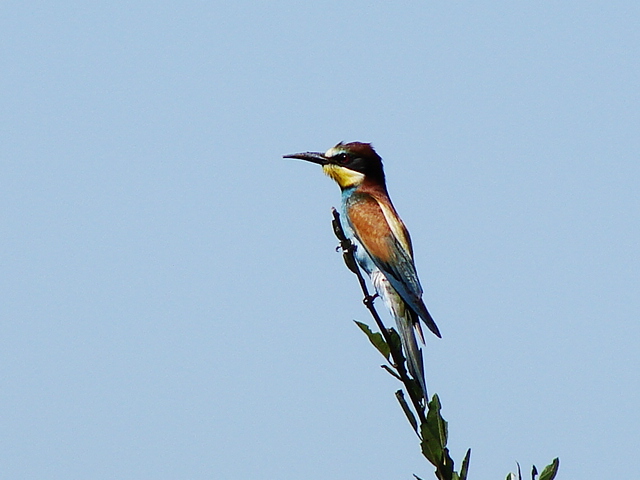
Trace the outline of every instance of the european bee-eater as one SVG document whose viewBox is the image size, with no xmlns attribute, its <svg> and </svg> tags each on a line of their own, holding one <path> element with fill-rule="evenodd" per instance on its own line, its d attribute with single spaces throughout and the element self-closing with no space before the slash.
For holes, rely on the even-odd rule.
<svg viewBox="0 0 640 480">
<path fill-rule="evenodd" d="M 355 256 L 359 265 L 368 274 L 377 293 L 383 300 L 391 315 L 395 319 L 407 358 L 409 371 L 422 387 L 426 400 L 427 394 L 421 351 L 416 340 L 416 331 L 424 343 L 419 317 L 436 336 L 441 337 L 439 330 L 422 300 L 423 291 L 418 278 L 413 258 L 413 251 L 408 231 L 394 208 L 387 191 L 381 158 L 368 143 L 353 142 L 345 144 L 341 143 L 323 153 L 307 152 L 288 155 L 283 157 L 304 160 L 321 165 L 324 172 L 338 184 L 342 190 L 341 223 L 346 235 L 355 246 Z"/>
</svg>

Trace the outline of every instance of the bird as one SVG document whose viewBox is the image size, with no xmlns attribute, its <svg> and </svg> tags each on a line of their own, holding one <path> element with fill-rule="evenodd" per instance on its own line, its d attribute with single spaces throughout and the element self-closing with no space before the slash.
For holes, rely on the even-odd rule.
<svg viewBox="0 0 640 480">
<path fill-rule="evenodd" d="M 377 294 L 383 301 L 391 316 L 395 320 L 406 357 L 409 372 L 421 387 L 425 401 L 428 400 L 422 353 L 417 341 L 416 334 L 424 345 L 424 337 L 419 319 L 423 321 L 431 332 L 441 339 L 441 333 L 422 299 L 423 290 L 418 277 L 413 257 L 413 248 L 408 230 L 398 214 L 388 194 L 382 160 L 370 143 L 356 142 L 340 143 L 324 152 L 306 152 L 286 155 L 282 157 L 303 160 L 321 165 L 324 173 L 338 184 L 342 192 L 340 223 L 347 237 L 355 247 L 354 255 L 359 266 L 367 273 Z"/>
</svg>

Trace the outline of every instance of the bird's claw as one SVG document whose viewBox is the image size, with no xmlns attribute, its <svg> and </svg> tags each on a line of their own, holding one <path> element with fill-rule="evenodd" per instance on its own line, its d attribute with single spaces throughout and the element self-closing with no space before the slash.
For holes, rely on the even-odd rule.
<svg viewBox="0 0 640 480">
<path fill-rule="evenodd" d="M 378 293 L 373 294 L 375 295 L 370 295 L 366 296 L 363 300 L 363 302 L 367 307 L 371 306 L 376 298 L 379 297 Z"/>
</svg>

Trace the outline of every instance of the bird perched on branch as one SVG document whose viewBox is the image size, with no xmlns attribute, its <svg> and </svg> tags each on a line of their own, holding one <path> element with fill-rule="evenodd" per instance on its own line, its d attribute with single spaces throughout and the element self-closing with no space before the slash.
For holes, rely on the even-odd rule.
<svg viewBox="0 0 640 480">
<path fill-rule="evenodd" d="M 368 274 L 377 293 L 383 300 L 391 315 L 395 319 L 407 360 L 409 372 L 420 385 L 427 400 L 427 392 L 421 351 L 416 339 L 416 332 L 424 344 L 420 318 L 436 336 L 441 337 L 439 330 L 422 300 L 423 291 L 419 281 L 413 259 L 413 251 L 408 231 L 394 208 L 387 191 L 381 158 L 367 142 L 339 143 L 324 153 L 308 152 L 287 155 L 283 157 L 304 160 L 321 165 L 324 172 L 338 184 L 342 190 L 341 223 L 347 236 L 355 246 L 355 257 L 361 268 Z"/>
</svg>

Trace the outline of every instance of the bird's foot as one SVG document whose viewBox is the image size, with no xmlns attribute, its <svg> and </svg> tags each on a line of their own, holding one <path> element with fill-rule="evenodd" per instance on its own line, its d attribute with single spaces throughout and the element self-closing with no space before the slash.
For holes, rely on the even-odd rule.
<svg viewBox="0 0 640 480">
<path fill-rule="evenodd" d="M 369 307 L 374 304 L 373 303 L 376 298 L 379 297 L 378 293 L 373 294 L 375 295 L 370 295 L 366 296 L 363 300 L 363 303 L 368 307 Z"/>
</svg>

